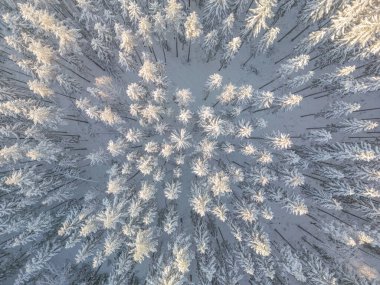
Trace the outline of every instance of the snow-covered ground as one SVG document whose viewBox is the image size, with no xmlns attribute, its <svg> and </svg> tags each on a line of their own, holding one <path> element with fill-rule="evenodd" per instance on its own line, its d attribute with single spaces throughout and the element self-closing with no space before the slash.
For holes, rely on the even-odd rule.
<svg viewBox="0 0 380 285">
<path fill-rule="evenodd" d="M 347 54 L 333 44 L 350 32 L 366 22 L 372 23 L 379 5 L 365 2 L 342 34 L 336 32 L 330 20 L 355 8 L 359 1 L 338 1 L 334 4 L 318 1 L 190 1 L 60 1 L 54 2 L 32 1 L 20 5 L 8 0 L 0 7 L 4 15 L 1 21 L 1 131 L 0 254 L 0 283 L 9 284 L 349 284 L 377 284 L 380 280 L 379 267 L 379 160 L 378 117 L 380 105 L 378 71 L 365 68 L 379 62 L 378 54 L 364 55 L 365 48 L 379 43 L 379 33 L 375 30 L 362 47 L 363 54 L 346 43 Z M 303 65 L 294 49 L 316 31 L 325 31 L 328 36 L 303 56 L 308 60 Z M 254 50 L 272 27 L 281 29 L 273 43 L 265 52 L 252 56 Z M 218 30 L 219 44 L 214 57 L 208 59 L 204 45 L 207 32 Z M 251 40 L 244 32 L 254 14 L 263 16 L 265 24 Z M 328 115 L 329 108 L 337 112 L 341 101 L 360 104 L 356 111 L 334 116 Z M 345 126 L 344 119 L 355 119 L 364 122 L 371 121 L 374 125 L 358 132 Z M 237 54 L 221 67 L 221 60 L 228 51 L 228 44 L 234 39 L 241 40 Z M 60 108 L 51 116 L 38 120 L 32 116 L 35 106 Z M 81 88 L 69 92 L 58 78 L 63 73 L 76 81 Z M 198 37 L 194 27 L 187 21 L 194 10 L 203 26 L 202 35 Z M 193 29 L 194 39 L 177 40 L 178 53 L 176 57 L 176 35 L 173 19 L 178 22 L 184 38 Z M 212 74 L 219 74 L 223 81 L 215 90 L 207 91 L 207 82 Z M 288 83 L 312 72 L 314 77 L 298 87 L 290 88 Z M 218 23 L 218 13 L 235 16 L 230 33 L 223 36 L 227 24 L 223 15 Z M 55 95 L 41 96 L 45 89 L 33 90 L 31 80 L 40 82 Z M 340 60 L 324 66 L 331 47 L 335 49 Z M 62 35 L 72 29 L 79 38 L 72 42 L 62 40 Z M 128 70 L 120 61 L 121 55 L 129 57 L 133 66 Z M 162 34 L 156 26 L 161 12 L 166 25 Z M 214 25 L 208 24 L 207 11 L 216 17 Z M 37 151 L 38 142 L 52 142 L 49 146 Z M 32 108 L 23 101 L 19 108 L 16 101 L 34 99 Z M 180 5 L 182 13 L 169 13 L 175 4 Z M 194 169 L 197 161 L 208 165 L 204 170 Z M 283 101 L 292 93 L 299 102 Z M 191 115 L 186 122 L 179 114 L 185 111 Z M 164 93 L 163 101 L 154 96 L 160 89 Z M 62 119 L 56 126 L 52 126 L 54 116 Z M 252 87 L 243 101 L 243 89 Z M 190 90 L 190 101 L 180 95 L 185 93 Z M 73 52 L 61 52 L 64 44 Z M 134 95 L 131 86 L 141 88 Z M 47 46 L 52 48 L 52 56 L 48 56 Z M 225 8 L 217 7 L 218 3 L 226 3 Z M 222 130 L 220 134 L 214 134 L 219 126 Z M 203 214 L 200 200 L 205 203 Z M 39 130 L 24 130 L 36 126 Z M 228 87 L 234 92 L 227 96 Z M 288 4 L 289 10 L 281 12 Z"/>
</svg>

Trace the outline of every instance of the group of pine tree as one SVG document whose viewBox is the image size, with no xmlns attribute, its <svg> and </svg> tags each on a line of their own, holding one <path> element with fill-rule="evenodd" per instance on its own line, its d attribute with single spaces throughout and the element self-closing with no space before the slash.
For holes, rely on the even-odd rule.
<svg viewBox="0 0 380 285">
<path fill-rule="evenodd" d="M 0 7 L 0 284 L 219 285 L 282 285 L 303 284 L 326 285 L 373 285 L 380 281 L 380 127 L 380 1 L 374 0 L 1 0 Z M 186 88 L 173 88 L 165 66 L 191 66 L 197 62 L 215 66 L 214 72 L 202 82 L 203 95 Z M 272 76 L 258 85 L 229 81 L 227 72 L 250 72 L 252 79 L 261 69 L 255 62 L 262 57 L 273 66 Z M 289 122 L 274 123 L 285 128 L 273 130 L 271 126 L 279 114 L 290 117 Z M 290 115 L 296 110 L 305 110 L 296 118 Z"/>
</svg>

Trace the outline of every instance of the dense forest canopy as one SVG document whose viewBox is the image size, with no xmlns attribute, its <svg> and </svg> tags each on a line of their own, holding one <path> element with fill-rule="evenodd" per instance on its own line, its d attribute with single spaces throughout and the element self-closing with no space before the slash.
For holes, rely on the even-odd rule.
<svg viewBox="0 0 380 285">
<path fill-rule="evenodd" d="M 219 285 L 288 285 L 298 284 L 331 285 L 374 285 L 380 282 L 380 9 L 379 0 L 1 0 L 0 7 L 0 284 Z"/>
</svg>

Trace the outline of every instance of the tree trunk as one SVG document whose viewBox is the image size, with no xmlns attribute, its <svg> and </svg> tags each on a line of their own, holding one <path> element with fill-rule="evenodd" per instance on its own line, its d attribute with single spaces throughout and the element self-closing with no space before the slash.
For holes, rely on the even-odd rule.
<svg viewBox="0 0 380 285">
<path fill-rule="evenodd" d="M 298 24 L 298 23 L 291 29 L 289 30 L 291 31 L 289 31 L 282 37 L 277 41 L 279 43 L 280 42 L 286 37 L 295 29 L 297 28 Z"/>
<path fill-rule="evenodd" d="M 380 109 L 380 107 L 376 108 L 374 108 L 362 109 L 354 111 L 352 112 L 361 112 L 365 111 L 378 110 Z"/>
<path fill-rule="evenodd" d="M 314 113 L 310 114 L 302 115 L 299 117 L 303 118 L 304 117 L 313 116 L 317 115 L 317 113 Z"/>
<path fill-rule="evenodd" d="M 295 252 L 296 250 L 294 247 L 282 234 L 275 228 L 274 231 L 288 244 Z"/>
<path fill-rule="evenodd" d="M 205 99 L 206 101 L 209 96 L 211 92 L 210 91 L 206 91 L 206 96 L 205 94 L 204 101 Z"/>
<path fill-rule="evenodd" d="M 166 55 L 164 46 L 162 43 L 162 48 L 164 59 L 165 64 L 166 62 Z"/>
<path fill-rule="evenodd" d="M 248 8 L 247 9 L 245 14 L 247 14 L 249 11 L 254 1 L 255 0 L 252 0 Z"/>
<path fill-rule="evenodd" d="M 276 80 L 280 78 L 280 76 L 277 77 L 265 84 L 258 88 L 260 89 L 260 90 L 265 87 L 269 85 L 275 81 Z"/>
<path fill-rule="evenodd" d="M 141 65 L 143 65 L 142 61 L 138 52 L 135 48 L 133 48 L 138 58 Z"/>
<path fill-rule="evenodd" d="M 154 46 L 150 46 L 149 48 L 154 57 L 156 62 L 158 62 L 155 51 L 153 47 Z"/>
<path fill-rule="evenodd" d="M 175 40 L 176 52 L 176 56 L 178 59 L 178 40 L 176 35 Z"/>
<path fill-rule="evenodd" d="M 89 124 L 88 123 L 90 122 L 86 121 L 77 119 L 69 118 L 62 118 L 62 119 L 75 121 L 85 123 Z"/>
<path fill-rule="evenodd" d="M 276 61 L 275 60 L 275 64 L 277 64 L 287 58 L 293 54 L 291 53 L 287 55 Z"/>
<path fill-rule="evenodd" d="M 243 67 L 247 64 L 254 55 L 254 53 L 252 53 L 248 59 L 242 64 Z"/>
<path fill-rule="evenodd" d="M 191 61 L 190 60 L 190 56 L 191 46 L 191 41 L 190 39 L 189 44 L 188 53 L 187 62 Z"/>
<path fill-rule="evenodd" d="M 309 25 L 307 26 L 294 37 L 291 39 L 291 43 L 292 42 L 300 36 L 303 32 L 307 30 L 310 26 Z"/>
</svg>

